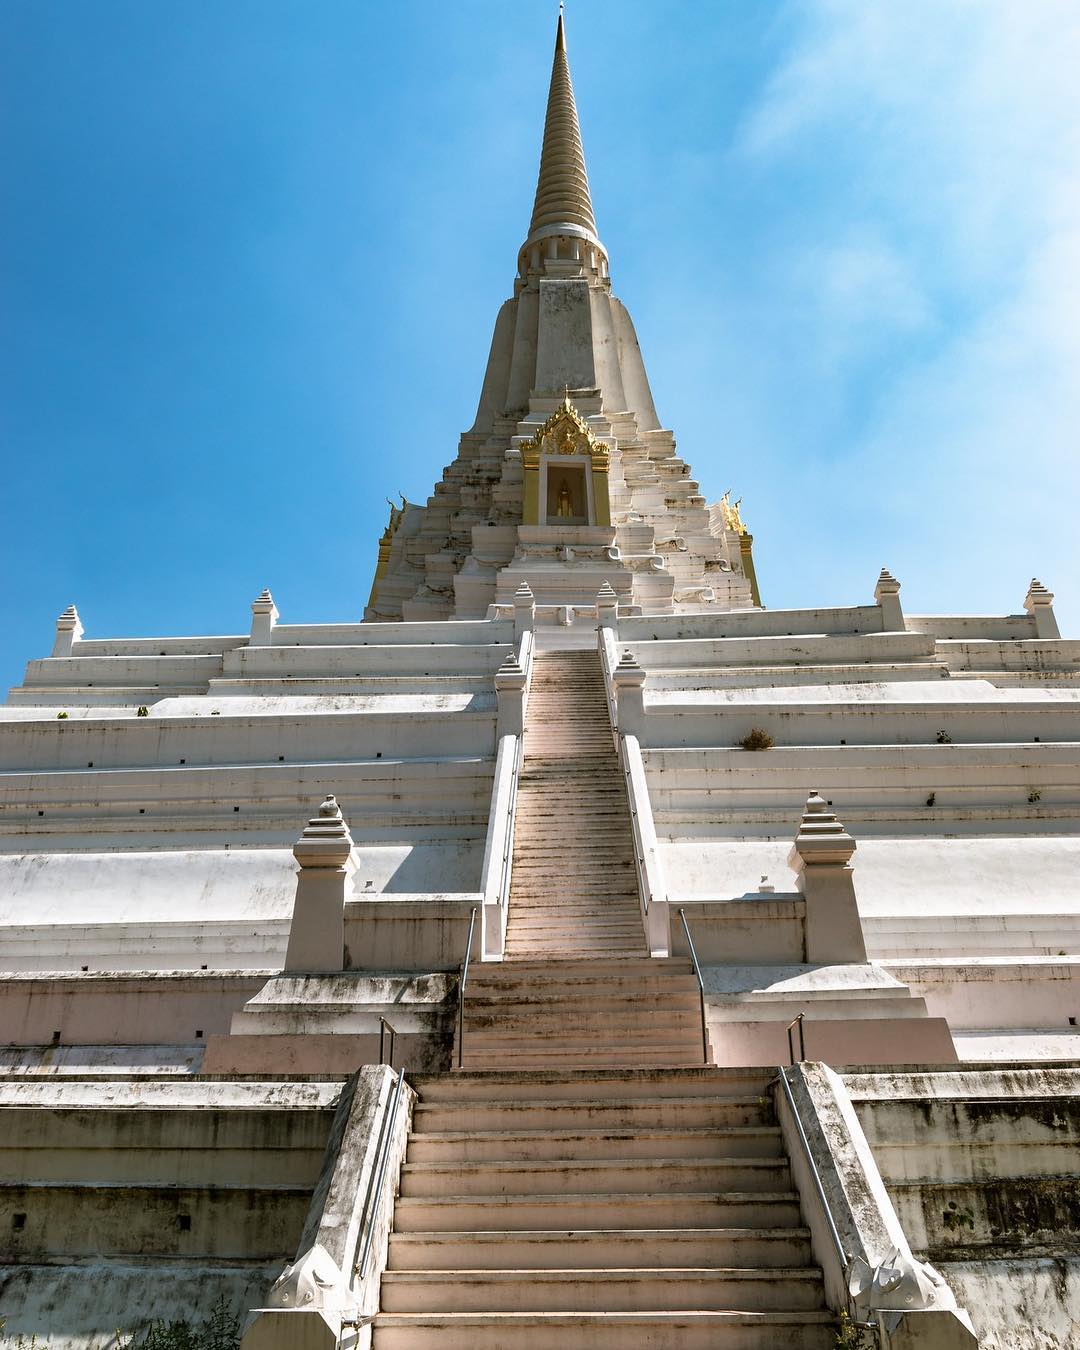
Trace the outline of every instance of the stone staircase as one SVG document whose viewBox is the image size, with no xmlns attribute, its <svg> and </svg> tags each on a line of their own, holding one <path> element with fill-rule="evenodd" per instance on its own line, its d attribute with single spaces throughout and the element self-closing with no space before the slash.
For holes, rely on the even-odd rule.
<svg viewBox="0 0 1080 1350">
<path fill-rule="evenodd" d="M 624 783 L 613 744 L 599 655 L 594 651 L 548 651 L 535 654 L 524 742 L 524 758 L 519 784 L 506 938 L 506 960 L 624 955 L 630 957 L 647 955 L 640 912 L 631 825 Z"/>
<path fill-rule="evenodd" d="M 704 1061 L 698 985 L 690 961 L 591 957 L 586 960 L 505 962 L 501 964 L 475 964 L 469 972 L 464 1011 L 464 1036 L 458 1048 L 465 1068 L 518 1070 L 551 1068 L 671 1065 L 700 1066 Z"/>
<path fill-rule="evenodd" d="M 373 1338 L 374 1350 L 639 1350 L 824 1350 L 835 1345 L 835 1321 L 827 1311 L 766 1089 L 766 1071 L 699 1069 L 466 1073 L 414 1078 L 418 1099 L 404 1164 Z"/>
</svg>

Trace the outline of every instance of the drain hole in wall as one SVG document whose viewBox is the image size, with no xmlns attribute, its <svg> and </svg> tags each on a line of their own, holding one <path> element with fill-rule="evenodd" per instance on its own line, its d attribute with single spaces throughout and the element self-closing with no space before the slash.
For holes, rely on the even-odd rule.
<svg viewBox="0 0 1080 1350">
<path fill-rule="evenodd" d="M 177 1226 L 180 1231 L 191 1231 L 191 1216 L 188 1214 L 179 1214 L 177 1217 Z"/>
<path fill-rule="evenodd" d="M 25 1212 L 18 1212 L 12 1214 L 12 1231 L 21 1231 L 25 1228 L 27 1216 Z"/>
</svg>

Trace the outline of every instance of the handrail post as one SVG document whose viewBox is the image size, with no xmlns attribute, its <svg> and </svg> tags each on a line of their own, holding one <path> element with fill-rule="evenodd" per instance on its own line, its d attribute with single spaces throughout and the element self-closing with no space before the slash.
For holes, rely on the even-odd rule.
<svg viewBox="0 0 1080 1350">
<path fill-rule="evenodd" d="M 459 988 L 457 1067 L 461 1069 L 463 1062 L 464 1016 L 466 986 L 473 942 L 473 938 L 477 912 L 477 907 L 473 906 L 471 910 L 467 942 Z"/>
<path fill-rule="evenodd" d="M 682 924 L 699 987 L 702 1042 L 703 1062 L 707 1065 L 710 1061 L 705 996 L 705 988 L 702 973 L 686 916 L 684 908 L 680 907 L 678 911 Z"/>
<path fill-rule="evenodd" d="M 380 1028 L 380 1040 L 379 1049 L 380 1063 L 393 1068 L 393 1062 L 396 1039 L 396 1030 L 384 1017 L 379 1016 Z M 384 1046 L 387 1033 L 389 1033 L 389 1060 L 385 1057 Z"/>
<path fill-rule="evenodd" d="M 804 1062 L 806 1057 L 803 1024 L 805 1013 L 800 1012 L 787 1028 L 787 1033 L 790 1063 L 792 1067 L 797 1062 Z M 796 1061 L 793 1041 L 792 1030 L 798 1026 L 799 1048 L 799 1060 Z"/>
</svg>

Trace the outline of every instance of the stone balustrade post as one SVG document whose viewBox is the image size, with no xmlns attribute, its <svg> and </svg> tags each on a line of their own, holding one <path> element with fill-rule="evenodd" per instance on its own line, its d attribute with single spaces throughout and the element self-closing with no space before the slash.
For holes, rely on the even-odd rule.
<svg viewBox="0 0 1080 1350">
<path fill-rule="evenodd" d="M 624 651 L 612 674 L 612 679 L 615 689 L 617 727 L 620 735 L 640 736 L 644 728 L 644 689 L 646 673 L 630 651 Z"/>
<path fill-rule="evenodd" d="M 1024 603 L 1025 610 L 1033 617 L 1037 638 L 1060 639 L 1060 633 L 1053 609 L 1054 595 L 1038 579 L 1032 578 Z"/>
<path fill-rule="evenodd" d="M 596 605 L 598 627 L 611 629 L 617 632 L 618 622 L 618 600 L 617 595 L 609 582 L 604 581 L 597 594 Z"/>
<path fill-rule="evenodd" d="M 875 587 L 874 596 L 875 602 L 880 606 L 882 613 L 882 632 L 905 631 L 906 625 L 900 598 L 901 583 L 883 566 Z"/>
<path fill-rule="evenodd" d="M 496 733 L 498 738 L 508 735 L 523 735 L 525 711 L 524 704 L 526 672 L 515 653 L 510 652 L 496 672 L 494 677 L 497 699 L 497 724 Z"/>
<path fill-rule="evenodd" d="M 798 832 L 788 858 L 788 864 L 797 875 L 797 889 L 804 895 L 806 911 L 805 924 L 806 958 L 810 964 L 863 964 L 867 959 L 850 861 L 857 844 L 814 789 L 807 801 Z"/>
<path fill-rule="evenodd" d="M 272 642 L 272 631 L 278 619 L 279 614 L 269 589 L 264 589 L 251 605 L 252 619 L 248 646 L 270 646 Z"/>
<path fill-rule="evenodd" d="M 84 630 L 75 606 L 70 604 L 56 620 L 56 633 L 51 657 L 71 657 L 74 643 L 81 639 Z"/>
<path fill-rule="evenodd" d="M 513 597 L 514 613 L 514 625 L 515 639 L 520 639 L 523 634 L 535 630 L 535 602 L 533 592 L 526 581 L 522 581 L 516 590 Z"/>
<path fill-rule="evenodd" d="M 304 830 L 293 851 L 299 870 L 285 964 L 285 971 L 323 972 L 340 971 L 344 964 L 344 907 L 355 866 L 352 856 L 353 841 L 335 797 L 328 795 Z"/>
</svg>

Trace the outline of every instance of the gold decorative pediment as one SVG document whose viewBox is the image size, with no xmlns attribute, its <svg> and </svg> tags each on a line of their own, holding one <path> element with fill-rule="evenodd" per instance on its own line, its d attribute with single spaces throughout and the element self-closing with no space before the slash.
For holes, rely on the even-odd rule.
<svg viewBox="0 0 1080 1350">
<path fill-rule="evenodd" d="M 720 501 L 721 512 L 725 528 L 734 532 L 741 536 L 747 534 L 747 528 L 741 517 L 740 510 L 742 497 L 734 502 L 730 502 L 730 488 L 723 496 Z"/>
<path fill-rule="evenodd" d="M 532 438 L 521 445 L 521 456 L 524 469 L 535 469 L 539 467 L 541 454 L 568 456 L 581 454 L 589 456 L 593 470 L 607 473 L 611 455 L 607 446 L 599 442 L 566 395 L 562 404 L 543 424 Z"/>
</svg>

